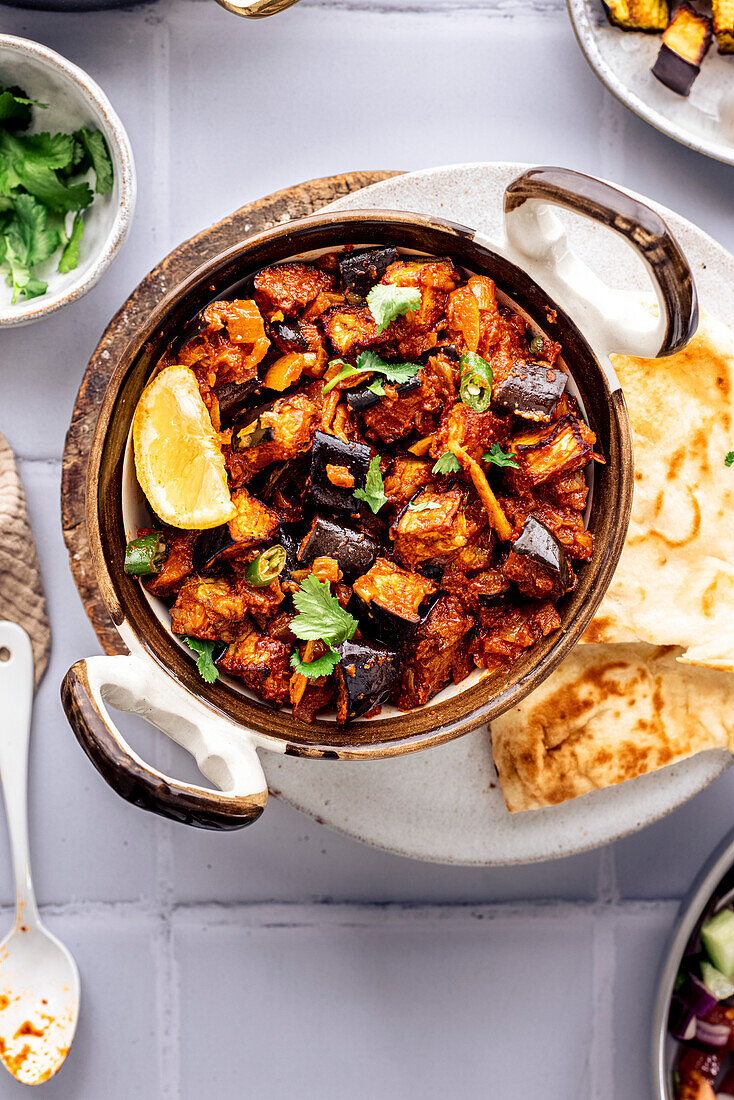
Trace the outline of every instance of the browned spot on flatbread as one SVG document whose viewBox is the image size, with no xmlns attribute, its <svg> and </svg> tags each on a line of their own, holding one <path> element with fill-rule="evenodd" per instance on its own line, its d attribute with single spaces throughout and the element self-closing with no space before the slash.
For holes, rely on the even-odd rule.
<svg viewBox="0 0 734 1100">
<path fill-rule="evenodd" d="M 609 617 L 599 615 L 594 618 L 581 637 L 581 641 L 588 644 L 601 643 L 606 641 L 607 633 L 614 625 L 612 621 Z"/>
<path fill-rule="evenodd" d="M 668 464 L 668 468 L 666 476 L 668 480 L 674 480 L 679 476 L 680 470 L 686 455 L 686 448 L 678 448 L 671 456 Z"/>
<path fill-rule="evenodd" d="M 567 744 L 574 735 L 574 727 L 601 703 L 614 697 L 624 697 L 630 685 L 622 686 L 617 679 L 609 678 L 610 673 L 627 669 L 627 663 L 618 661 L 612 661 L 587 669 L 579 679 L 571 684 L 562 686 L 534 710 L 534 718 L 543 730 L 546 750 L 550 753 Z M 518 758 L 529 764 L 533 762 L 532 754 L 525 753 Z M 553 731 L 559 739 L 549 739 L 548 734 Z"/>
</svg>

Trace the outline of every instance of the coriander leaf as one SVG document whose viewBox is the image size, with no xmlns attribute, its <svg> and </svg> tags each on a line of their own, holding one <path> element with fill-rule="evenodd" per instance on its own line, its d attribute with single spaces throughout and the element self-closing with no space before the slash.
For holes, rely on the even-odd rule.
<svg viewBox="0 0 734 1100">
<path fill-rule="evenodd" d="M 291 656 L 290 663 L 292 668 L 298 673 L 312 679 L 330 675 L 340 660 L 339 652 L 330 647 L 328 652 L 315 660 L 310 662 L 304 662 L 296 650 Z"/>
<path fill-rule="evenodd" d="M 338 383 L 343 379 L 351 376 L 360 373 L 355 367 L 350 365 L 341 360 L 332 360 L 328 365 L 337 364 L 343 364 L 342 370 L 323 386 L 322 392 L 326 394 L 333 390 Z"/>
<path fill-rule="evenodd" d="M 415 502 L 410 502 L 407 507 L 411 512 L 422 512 L 430 510 L 434 510 L 440 508 L 440 503 L 435 501 L 419 501 Z"/>
<path fill-rule="evenodd" d="M 91 164 L 95 173 L 95 191 L 99 194 L 106 194 L 111 191 L 113 183 L 113 166 L 104 136 L 99 130 L 90 130 L 83 127 L 72 136 L 82 145 L 88 160 Z"/>
<path fill-rule="evenodd" d="M 484 461 L 502 467 L 507 467 L 519 469 L 519 465 L 515 460 L 516 456 L 515 452 L 505 453 L 497 442 L 491 445 L 489 452 L 483 455 Z"/>
<path fill-rule="evenodd" d="M 5 281 L 13 288 L 12 304 L 16 304 L 19 296 L 22 295 L 28 299 L 45 294 L 48 285 L 33 276 L 27 266 L 15 252 L 7 236 L 6 235 L 4 262 L 10 267 L 10 272 Z"/>
<path fill-rule="evenodd" d="M 91 166 L 84 147 L 74 134 L 73 136 L 73 150 L 71 160 L 63 169 L 59 169 L 60 175 L 67 180 L 71 175 L 83 173 Z"/>
<path fill-rule="evenodd" d="M 365 489 L 356 489 L 353 493 L 354 497 L 367 503 L 373 513 L 377 514 L 382 506 L 386 503 L 388 499 L 384 491 L 384 483 L 380 471 L 380 461 L 379 456 L 374 456 L 370 462 L 365 481 Z"/>
<path fill-rule="evenodd" d="M 44 108 L 48 105 L 28 99 L 23 90 L 18 87 L 10 87 L 0 91 L 0 121 L 7 129 L 20 130 L 26 129 L 30 124 L 32 117 L 31 107 L 35 106 Z"/>
<path fill-rule="evenodd" d="M 78 266 L 79 258 L 79 247 L 83 232 L 83 215 L 80 210 L 75 217 L 70 235 L 62 253 L 58 266 L 59 273 L 67 273 L 73 270 Z"/>
<path fill-rule="evenodd" d="M 20 179 L 10 163 L 0 163 L 0 195 L 9 197 L 12 193 L 20 184 Z M 0 150 L 0 161 L 2 158 L 2 154 Z"/>
<path fill-rule="evenodd" d="M 418 288 L 400 287 L 390 284 L 379 284 L 374 286 L 367 296 L 367 302 L 371 313 L 378 327 L 378 332 L 382 332 L 398 316 L 407 312 L 419 310 L 421 303 L 421 293 Z"/>
<path fill-rule="evenodd" d="M 398 363 L 390 364 L 386 362 L 374 351 L 366 350 L 359 355 L 357 361 L 357 367 L 360 372 L 373 371 L 383 374 L 390 383 L 401 383 L 407 381 L 414 377 L 420 369 L 420 363 Z"/>
<path fill-rule="evenodd" d="M 30 195 L 20 193 L 15 197 L 13 207 L 14 214 L 5 231 L 8 244 L 21 264 L 29 269 L 49 258 L 58 246 L 59 240 L 58 233 L 47 226 L 46 210 Z"/>
<path fill-rule="evenodd" d="M 181 639 L 198 655 L 196 664 L 198 672 L 207 683 L 213 683 L 218 679 L 219 673 L 213 661 L 213 650 L 219 643 L 214 641 L 201 639 L 185 635 L 180 635 Z"/>
<path fill-rule="evenodd" d="M 729 451 L 724 459 L 724 463 L 726 467 L 731 467 L 734 463 L 734 451 Z"/>
<path fill-rule="evenodd" d="M 379 379 L 376 379 L 369 384 L 368 383 L 367 389 L 374 394 L 380 397 L 385 396 L 385 391 L 384 386 Z"/>
<path fill-rule="evenodd" d="M 342 380 L 357 374 L 371 372 L 380 373 L 391 383 L 401 383 L 409 380 L 414 377 L 420 369 L 420 363 L 403 363 L 387 364 L 375 351 L 365 350 L 358 356 L 356 367 L 346 363 L 342 360 L 333 360 L 329 363 L 343 364 L 342 371 L 324 385 L 323 390 L 324 395 L 329 392 Z M 380 396 L 384 395 L 384 390 L 371 389 Z"/>
<path fill-rule="evenodd" d="M 0 134 L 0 147 L 5 156 L 15 164 L 32 165 L 50 170 L 63 169 L 73 158 L 74 140 L 70 134 L 42 132 L 38 134 L 17 136 L 5 132 Z"/>
<path fill-rule="evenodd" d="M 27 191 L 52 210 L 63 212 L 75 211 L 86 207 L 93 201 L 93 192 L 87 183 L 67 185 L 57 176 L 56 172 L 36 163 L 26 163 L 22 164 L 15 162 L 14 167 L 20 183 Z"/>
<path fill-rule="evenodd" d="M 311 573 L 301 584 L 299 590 L 293 594 L 293 602 L 298 613 L 290 624 L 292 632 L 301 640 L 322 640 L 331 646 L 352 638 L 358 625 L 356 620 L 342 608 L 337 599 L 331 595 L 329 583 L 321 581 Z"/>
<path fill-rule="evenodd" d="M 461 464 L 455 455 L 451 452 L 447 451 L 440 456 L 432 468 L 432 473 L 437 474 L 445 474 L 457 472 L 461 469 Z"/>
</svg>

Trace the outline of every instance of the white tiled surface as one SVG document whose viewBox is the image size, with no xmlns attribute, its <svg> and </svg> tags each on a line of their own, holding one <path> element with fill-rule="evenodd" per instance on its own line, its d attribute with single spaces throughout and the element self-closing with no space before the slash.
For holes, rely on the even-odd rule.
<svg viewBox="0 0 734 1100">
<path fill-rule="evenodd" d="M 363 847 L 274 802 L 256 828 L 226 837 L 188 831 L 127 808 L 103 785 L 75 745 L 58 703 L 58 683 L 72 659 L 98 650 L 67 569 L 58 509 L 59 462 L 65 430 L 83 367 L 105 323 L 142 275 L 175 243 L 249 200 L 299 180 L 357 168 L 417 168 L 449 162 L 497 159 L 559 163 L 606 176 L 670 205 L 734 249 L 733 172 L 677 146 L 635 119 L 601 89 L 577 49 L 561 0 L 307 0 L 276 19 L 255 23 L 236 20 L 206 0 L 162 0 L 156 5 L 118 13 L 28 14 L 0 6 L 0 30 L 40 39 L 84 67 L 104 86 L 131 134 L 141 189 L 133 231 L 122 255 L 100 285 L 80 303 L 38 326 L 0 334 L 0 426 L 19 453 L 55 632 L 52 661 L 36 705 L 31 784 L 32 830 L 38 887 L 51 925 L 74 949 L 82 971 L 83 999 L 79 1034 L 65 1068 L 43 1093 L 61 1100 L 188 1100 L 195 1097 L 341 1100 L 530 1097 L 552 1100 L 646 1100 L 649 1008 L 659 956 L 679 898 L 699 864 L 732 823 L 734 770 L 667 819 L 609 849 L 550 864 L 496 871 L 414 864 Z M 4 832 L 0 837 L 0 916 L 7 921 L 12 893 Z M 2 1076 L 0 1098 L 22 1091 Z"/>
</svg>

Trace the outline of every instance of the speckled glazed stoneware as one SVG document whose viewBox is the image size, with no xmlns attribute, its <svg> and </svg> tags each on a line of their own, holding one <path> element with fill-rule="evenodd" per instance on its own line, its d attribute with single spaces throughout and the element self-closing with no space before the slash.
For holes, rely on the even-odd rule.
<svg viewBox="0 0 734 1100">
<path fill-rule="evenodd" d="M 44 110 L 36 109 L 35 130 L 72 132 L 83 126 L 99 129 L 104 135 L 112 158 L 114 175 L 112 191 L 107 195 L 97 195 L 86 212 L 78 268 L 66 274 L 57 272 L 58 254 L 35 271 L 49 285 L 45 295 L 12 304 L 10 288 L 0 279 L 0 328 L 29 324 L 60 309 L 81 297 L 95 285 L 117 255 L 129 232 L 136 202 L 136 178 L 132 151 L 126 131 L 103 91 L 89 75 L 53 50 L 30 40 L 0 34 L 0 84 L 21 86 L 31 99 L 48 105 Z"/>
<path fill-rule="evenodd" d="M 697 324 L 696 293 L 686 259 L 659 216 L 639 201 L 596 180 L 554 167 L 528 170 L 508 186 L 504 200 L 504 235 L 492 242 L 471 229 L 436 217 L 380 209 L 319 214 L 250 238 L 197 271 L 164 300 L 123 355 L 105 395 L 91 453 L 87 491 L 88 528 L 98 588 L 132 656 L 91 658 L 72 667 L 62 687 L 63 704 L 82 746 L 107 780 L 128 800 L 162 814 L 205 827 L 235 828 L 253 821 L 262 810 L 268 792 L 255 749 L 319 759 L 365 759 L 396 756 L 445 742 L 473 729 L 515 704 L 544 679 L 572 648 L 603 596 L 621 551 L 629 517 L 633 471 L 629 425 L 621 392 L 607 355 L 612 349 L 647 356 L 666 354 L 685 344 Z M 136 488 L 129 453 L 129 431 L 135 404 L 168 341 L 212 298 L 228 294 L 246 276 L 266 264 L 344 246 L 384 243 L 426 254 L 450 254 L 468 269 L 492 275 L 500 292 L 537 327 L 560 341 L 586 414 L 608 462 L 596 470 L 588 523 L 595 536 L 594 554 L 560 608 L 564 629 L 541 642 L 511 669 L 488 677 L 475 673 L 459 686 L 445 689 L 428 705 L 405 715 L 387 706 L 378 717 L 341 730 L 330 720 L 304 725 L 285 711 L 274 712 L 223 677 L 212 686 L 202 683 L 189 656 L 175 641 L 161 612 L 122 568 L 126 535 L 134 529 Z M 635 246 L 649 269 L 660 312 L 645 311 L 626 294 L 604 286 L 569 248 L 552 204 L 566 207 L 612 229 Z M 150 768 L 131 750 L 113 724 L 106 703 L 142 714 L 193 753 L 202 772 L 216 783 L 220 793 L 176 782 Z"/>
<path fill-rule="evenodd" d="M 589 65 L 608 90 L 637 115 L 661 132 L 688 147 L 725 163 L 734 164 L 734 88 L 731 57 L 718 53 L 715 41 L 706 56 L 688 97 L 676 94 L 653 77 L 651 70 L 660 48 L 661 35 L 630 32 L 611 25 L 600 0 L 567 0 L 567 6 L 576 37 Z"/>
</svg>

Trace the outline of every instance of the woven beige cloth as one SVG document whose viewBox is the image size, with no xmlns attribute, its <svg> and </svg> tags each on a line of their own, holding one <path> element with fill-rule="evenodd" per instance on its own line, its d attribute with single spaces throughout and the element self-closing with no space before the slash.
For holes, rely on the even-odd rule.
<svg viewBox="0 0 734 1100">
<path fill-rule="evenodd" d="M 47 666 L 50 647 L 50 631 L 36 549 L 27 515 L 25 496 L 12 451 L 4 436 L 0 432 L 0 619 L 12 620 L 22 626 L 30 636 L 34 659 L 35 682 L 37 686 Z"/>
</svg>

